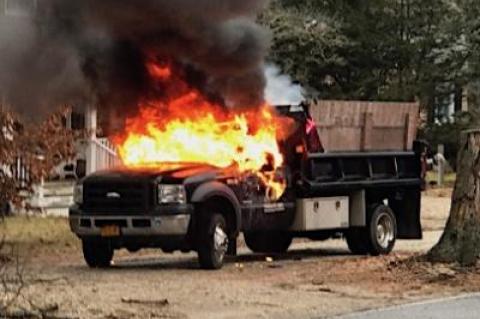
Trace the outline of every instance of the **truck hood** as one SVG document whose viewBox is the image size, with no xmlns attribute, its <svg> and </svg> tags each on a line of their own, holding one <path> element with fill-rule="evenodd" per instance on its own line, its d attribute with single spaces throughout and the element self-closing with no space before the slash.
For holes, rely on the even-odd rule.
<svg viewBox="0 0 480 319">
<path fill-rule="evenodd" d="M 134 168 L 128 167 L 121 167 L 97 172 L 86 177 L 83 181 L 88 183 L 93 182 L 113 181 L 124 180 L 144 180 L 161 181 L 163 183 L 180 183 L 187 184 L 206 181 L 215 179 L 222 175 L 228 174 L 229 169 L 223 169 L 206 164 L 190 163 L 163 163 L 149 167 L 138 167 Z"/>
</svg>

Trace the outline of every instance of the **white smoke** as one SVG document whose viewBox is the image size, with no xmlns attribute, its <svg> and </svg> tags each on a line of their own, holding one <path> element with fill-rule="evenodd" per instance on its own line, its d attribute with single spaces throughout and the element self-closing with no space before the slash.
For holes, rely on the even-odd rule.
<svg viewBox="0 0 480 319">
<path fill-rule="evenodd" d="M 278 66 L 271 64 L 267 64 L 265 68 L 265 73 L 267 80 L 267 84 L 265 90 L 265 98 L 268 103 L 272 105 L 297 105 L 301 103 L 304 99 L 304 90 L 301 85 L 295 84 L 293 83 L 291 78 L 287 75 L 281 74 L 281 71 Z"/>
</svg>

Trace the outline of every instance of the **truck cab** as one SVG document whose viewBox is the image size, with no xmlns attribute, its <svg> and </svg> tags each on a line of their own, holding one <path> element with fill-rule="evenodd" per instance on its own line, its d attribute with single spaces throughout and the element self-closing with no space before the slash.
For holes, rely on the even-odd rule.
<svg viewBox="0 0 480 319">
<path fill-rule="evenodd" d="M 81 239 L 86 263 L 92 267 L 109 267 L 116 249 L 125 248 L 133 252 L 143 248 L 161 248 L 164 252 L 183 251 L 196 251 L 201 268 L 216 269 L 222 267 L 226 254 L 236 254 L 237 237 L 242 231 L 247 245 L 254 253 L 286 253 L 294 237 L 322 240 L 334 237 L 344 237 L 352 253 L 373 255 L 388 254 L 393 249 L 396 239 L 419 239 L 422 235 L 420 220 L 420 204 L 422 181 L 422 144 L 416 142 L 412 151 L 328 153 L 324 151 L 313 121 L 305 105 L 277 107 L 278 114 L 292 118 L 295 126 L 294 132 L 279 143 L 285 158 L 285 165 L 273 173 L 286 183 L 286 190 L 279 199 L 270 196 L 271 190 L 254 174 L 240 174 L 232 167 L 222 168 L 196 163 L 163 163 L 152 168 L 120 168 L 95 173 L 83 179 L 75 188 L 75 204 L 70 208 L 69 217 L 71 230 Z"/>
</svg>

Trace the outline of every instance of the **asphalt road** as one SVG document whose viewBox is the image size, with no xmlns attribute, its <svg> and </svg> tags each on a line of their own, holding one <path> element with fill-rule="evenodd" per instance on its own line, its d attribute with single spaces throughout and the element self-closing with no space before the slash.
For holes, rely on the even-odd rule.
<svg viewBox="0 0 480 319">
<path fill-rule="evenodd" d="M 344 316 L 336 317 L 338 319 L 402 319 L 406 318 L 411 319 L 476 319 L 480 318 L 480 294 L 472 294 L 451 298 L 424 302 L 401 306 L 380 310 L 376 310 L 357 313 Z"/>
</svg>

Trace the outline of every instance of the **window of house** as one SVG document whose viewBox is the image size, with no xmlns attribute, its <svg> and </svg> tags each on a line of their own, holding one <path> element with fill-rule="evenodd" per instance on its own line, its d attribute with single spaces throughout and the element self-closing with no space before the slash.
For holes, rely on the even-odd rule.
<svg viewBox="0 0 480 319">
<path fill-rule="evenodd" d="M 37 0 L 4 0 L 4 11 L 5 15 L 14 16 L 25 16 L 32 15 L 35 11 L 37 7 Z"/>
<path fill-rule="evenodd" d="M 85 116 L 83 113 L 71 112 L 70 117 L 71 115 L 71 125 L 70 129 L 77 130 L 81 130 L 85 129 Z"/>
</svg>

